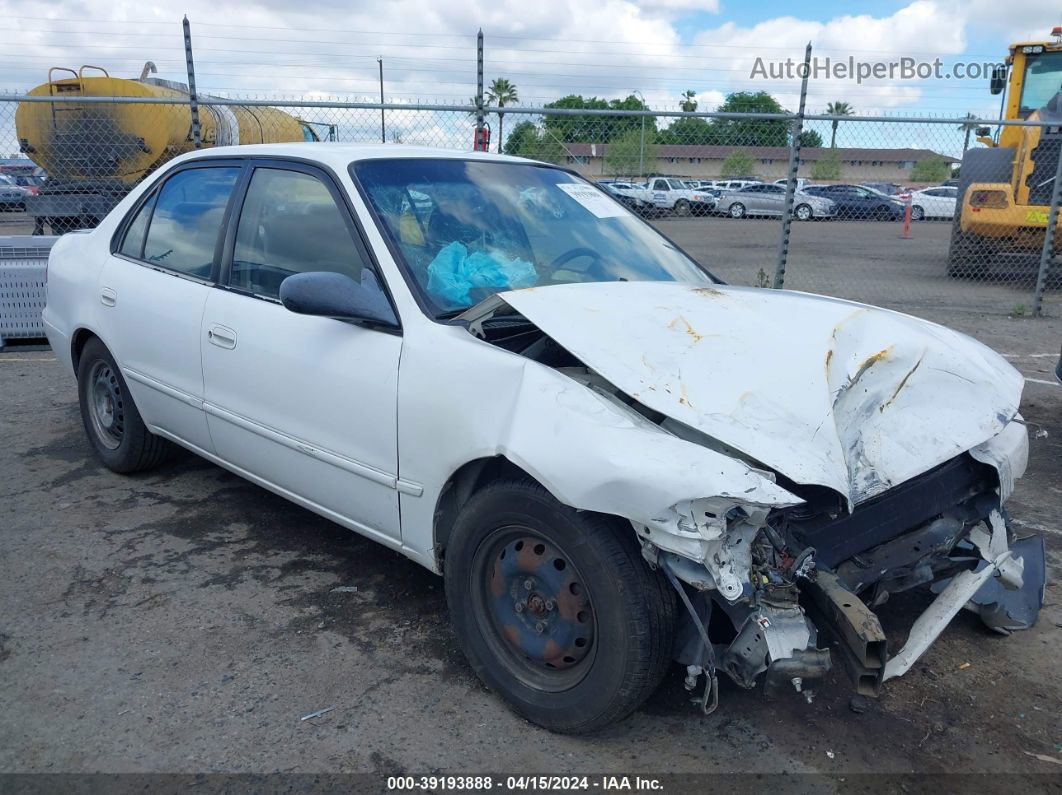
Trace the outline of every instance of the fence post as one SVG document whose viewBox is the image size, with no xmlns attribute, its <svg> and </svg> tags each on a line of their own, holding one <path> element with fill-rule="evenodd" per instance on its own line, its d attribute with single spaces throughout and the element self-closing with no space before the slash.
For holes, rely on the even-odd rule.
<svg viewBox="0 0 1062 795">
<path fill-rule="evenodd" d="M 484 42 L 482 29 L 479 29 L 477 37 L 477 82 L 476 105 L 476 130 L 474 144 L 474 149 L 478 149 L 484 127 Z M 489 151 L 489 144 L 487 148 Z"/>
<path fill-rule="evenodd" d="M 779 289 L 783 287 L 788 253 L 793 204 L 799 165 L 800 141 L 805 110 L 812 46 L 810 42 L 806 46 L 798 112 L 792 123 L 788 174 L 782 219 L 782 223 L 775 274 L 772 286 Z"/>
<path fill-rule="evenodd" d="M 1050 269 L 1055 251 L 1054 241 L 1059 218 L 1060 202 L 1062 202 L 1062 150 L 1060 148 L 1051 197 L 1051 202 L 1040 260 L 1033 305 L 1033 316 L 1041 316 L 1048 273 Z M 1043 133 L 1048 129 L 1043 127 Z"/>
<path fill-rule="evenodd" d="M 190 30 L 190 24 L 186 14 L 183 19 L 183 29 L 187 71 L 191 120 L 191 132 L 194 146 L 197 150 L 202 147 L 198 102 L 195 79 Z"/>
</svg>

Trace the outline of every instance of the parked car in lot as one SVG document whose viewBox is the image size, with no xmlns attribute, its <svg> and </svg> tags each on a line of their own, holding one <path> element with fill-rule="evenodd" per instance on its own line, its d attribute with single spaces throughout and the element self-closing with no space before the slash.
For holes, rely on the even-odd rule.
<svg viewBox="0 0 1062 795">
<path fill-rule="evenodd" d="M 949 186 L 939 186 L 911 192 L 911 216 L 913 220 L 920 220 L 926 218 L 937 218 L 952 219 L 955 213 L 958 188 Z"/>
<path fill-rule="evenodd" d="M 896 183 L 862 183 L 860 186 L 897 199 L 904 202 L 911 192 L 910 188 L 904 186 Z"/>
<path fill-rule="evenodd" d="M 720 189 L 725 192 L 728 191 L 739 190 L 750 185 L 763 184 L 763 181 L 759 179 L 747 178 L 749 179 L 726 179 L 713 181 L 711 186 Z"/>
<path fill-rule="evenodd" d="M 629 183 L 610 182 L 606 183 L 599 182 L 598 184 L 617 200 L 633 211 L 645 217 L 658 214 L 655 207 L 644 200 L 644 187 Z"/>
<path fill-rule="evenodd" d="M 29 189 L 18 185 L 10 178 L 6 176 L 0 175 L 0 210 L 24 210 L 26 198 L 31 194 Z"/>
<path fill-rule="evenodd" d="M 864 220 L 895 220 L 903 217 L 906 205 L 900 200 L 862 186 L 854 185 L 838 184 L 836 185 L 822 185 L 808 187 L 805 192 L 812 195 L 823 197 L 836 203 L 837 217 Z"/>
<path fill-rule="evenodd" d="M 100 461 L 117 473 L 144 471 L 162 464 L 173 443 L 443 574 L 452 623 L 473 670 L 522 716 L 555 731 L 584 732 L 615 722 L 640 705 L 677 659 L 692 687 L 703 677 L 702 710 L 715 709 L 720 672 L 746 687 L 809 689 L 840 654 L 864 693 L 909 669 L 964 604 L 1001 632 L 1034 622 L 1045 583 L 1042 541 L 1015 536 L 1003 507 L 1026 464 L 1028 440 L 1018 409 L 1024 379 L 1003 358 L 973 339 L 923 320 L 838 299 L 777 290 L 726 286 L 624 206 L 568 170 L 510 157 L 405 146 L 278 144 L 214 148 L 176 157 L 133 189 L 96 229 L 64 235 L 51 250 L 44 324 L 55 355 L 75 376 L 84 429 Z M 901 650 L 891 657 L 874 607 L 896 592 L 932 584 L 940 591 Z"/>
<path fill-rule="evenodd" d="M 754 183 L 734 191 L 725 192 L 720 198 L 716 207 L 717 212 L 739 219 L 748 216 L 769 216 L 782 215 L 785 204 L 785 187 L 777 184 Z M 836 205 L 828 199 L 802 192 L 794 195 L 793 210 L 793 217 L 801 221 L 817 219 L 832 218 L 836 213 Z"/>
<path fill-rule="evenodd" d="M 656 177 L 649 180 L 643 191 L 638 194 L 642 201 L 653 206 L 659 210 L 666 210 L 680 216 L 705 215 L 711 212 L 716 206 L 716 197 L 710 193 L 689 188 L 683 181 L 675 178 Z"/>
</svg>

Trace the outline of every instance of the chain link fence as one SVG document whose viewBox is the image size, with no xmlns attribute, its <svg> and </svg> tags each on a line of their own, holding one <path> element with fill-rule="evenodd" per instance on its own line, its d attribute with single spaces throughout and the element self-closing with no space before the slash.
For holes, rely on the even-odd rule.
<svg viewBox="0 0 1062 795">
<path fill-rule="evenodd" d="M 474 99 L 467 105 L 350 103 L 201 96 L 193 104 L 184 85 L 149 77 L 136 81 L 106 78 L 115 96 L 85 96 L 80 76 L 52 82 L 26 95 L 0 95 L 0 183 L 0 234 L 43 234 L 94 225 L 132 187 L 177 154 L 221 145 L 297 141 L 385 143 L 469 150 L 483 148 L 559 164 L 594 181 L 651 222 L 726 281 L 742 285 L 798 289 L 929 314 L 934 308 L 998 314 L 1036 314 L 1057 308 L 1062 268 L 1046 228 L 1056 229 L 1062 122 L 1010 123 L 966 119 L 932 120 L 775 114 L 563 110 L 521 107 L 487 108 Z"/>
</svg>

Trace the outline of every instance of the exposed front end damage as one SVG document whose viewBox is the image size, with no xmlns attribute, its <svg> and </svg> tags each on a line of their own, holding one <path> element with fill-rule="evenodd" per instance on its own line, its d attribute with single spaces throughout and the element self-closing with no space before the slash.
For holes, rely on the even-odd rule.
<svg viewBox="0 0 1062 795">
<path fill-rule="evenodd" d="M 686 683 L 692 687 L 701 672 L 708 676 L 703 705 L 713 704 L 714 673 L 721 670 L 742 687 L 753 688 L 763 675 L 768 696 L 787 684 L 810 698 L 809 684 L 841 663 L 858 693 L 876 697 L 883 681 L 906 673 L 963 607 L 976 611 L 989 628 L 1004 633 L 1032 626 L 1043 602 L 1044 552 L 1040 537 L 1015 539 L 999 498 L 998 476 L 992 468 L 965 455 L 848 513 L 839 505 L 818 515 L 814 502 L 767 512 L 714 505 L 702 500 L 680 506 L 679 534 L 673 537 L 657 531 L 653 542 L 642 532 L 643 554 L 652 564 L 661 567 L 690 600 L 677 658 L 691 674 Z M 892 652 L 875 610 L 894 593 L 929 586 L 938 594 L 910 629 L 905 645 Z M 707 554 L 694 561 L 689 555 L 691 527 L 697 525 Z M 707 505 L 723 513 L 725 528 L 692 518 Z M 935 499 L 924 499 L 926 491 L 934 491 Z M 711 642 L 705 644 L 699 625 Z M 718 612 L 726 622 L 712 619 Z"/>
<path fill-rule="evenodd" d="M 911 318 L 827 299 L 814 306 L 767 291 L 694 290 L 675 286 L 631 285 L 635 309 L 650 305 L 661 315 L 658 333 L 646 322 L 653 312 L 628 313 L 625 285 L 582 285 L 547 299 L 530 290 L 499 295 L 463 316 L 472 334 L 545 367 L 579 390 L 572 393 L 525 371 L 524 391 L 601 423 L 593 433 L 554 421 L 528 427 L 521 403 L 503 451 L 542 480 L 564 503 L 629 519 L 648 563 L 666 574 L 683 606 L 675 658 L 686 667 L 690 690 L 705 676 L 702 709 L 715 709 L 720 671 L 744 688 L 791 689 L 811 699 L 814 683 L 835 665 L 844 666 L 859 693 L 876 696 L 884 681 L 907 672 L 964 606 L 977 612 L 989 627 L 1003 633 L 1032 626 L 1043 600 L 1044 556 L 1040 538 L 1015 539 L 1003 505 L 1027 464 L 1028 436 L 1017 410 L 1022 382 L 1001 358 L 965 337 Z M 936 593 L 898 650 L 891 649 L 876 612 L 891 594 L 918 588 Z M 787 317 L 801 333 L 774 348 L 748 342 L 761 326 L 784 315 L 772 302 L 796 301 Z M 565 322 L 565 312 L 579 306 L 595 315 L 592 332 Z M 582 450 L 605 444 L 602 468 L 586 467 Z M 772 340 L 784 340 L 786 329 L 778 328 Z"/>
</svg>

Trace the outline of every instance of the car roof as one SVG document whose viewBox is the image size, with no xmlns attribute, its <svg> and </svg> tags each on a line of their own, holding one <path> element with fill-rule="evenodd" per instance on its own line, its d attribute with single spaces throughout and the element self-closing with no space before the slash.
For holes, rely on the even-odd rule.
<svg viewBox="0 0 1062 795">
<path fill-rule="evenodd" d="M 350 163 L 363 160 L 400 158 L 405 159 L 458 159 L 521 163 L 535 162 L 528 159 L 477 151 L 450 149 L 402 144 L 379 144 L 312 142 L 293 142 L 289 143 L 257 144 L 216 147 L 192 152 L 173 159 L 171 163 L 183 162 L 203 158 L 234 157 L 266 157 L 299 158 L 327 165 L 337 170 L 344 170 Z"/>
</svg>

